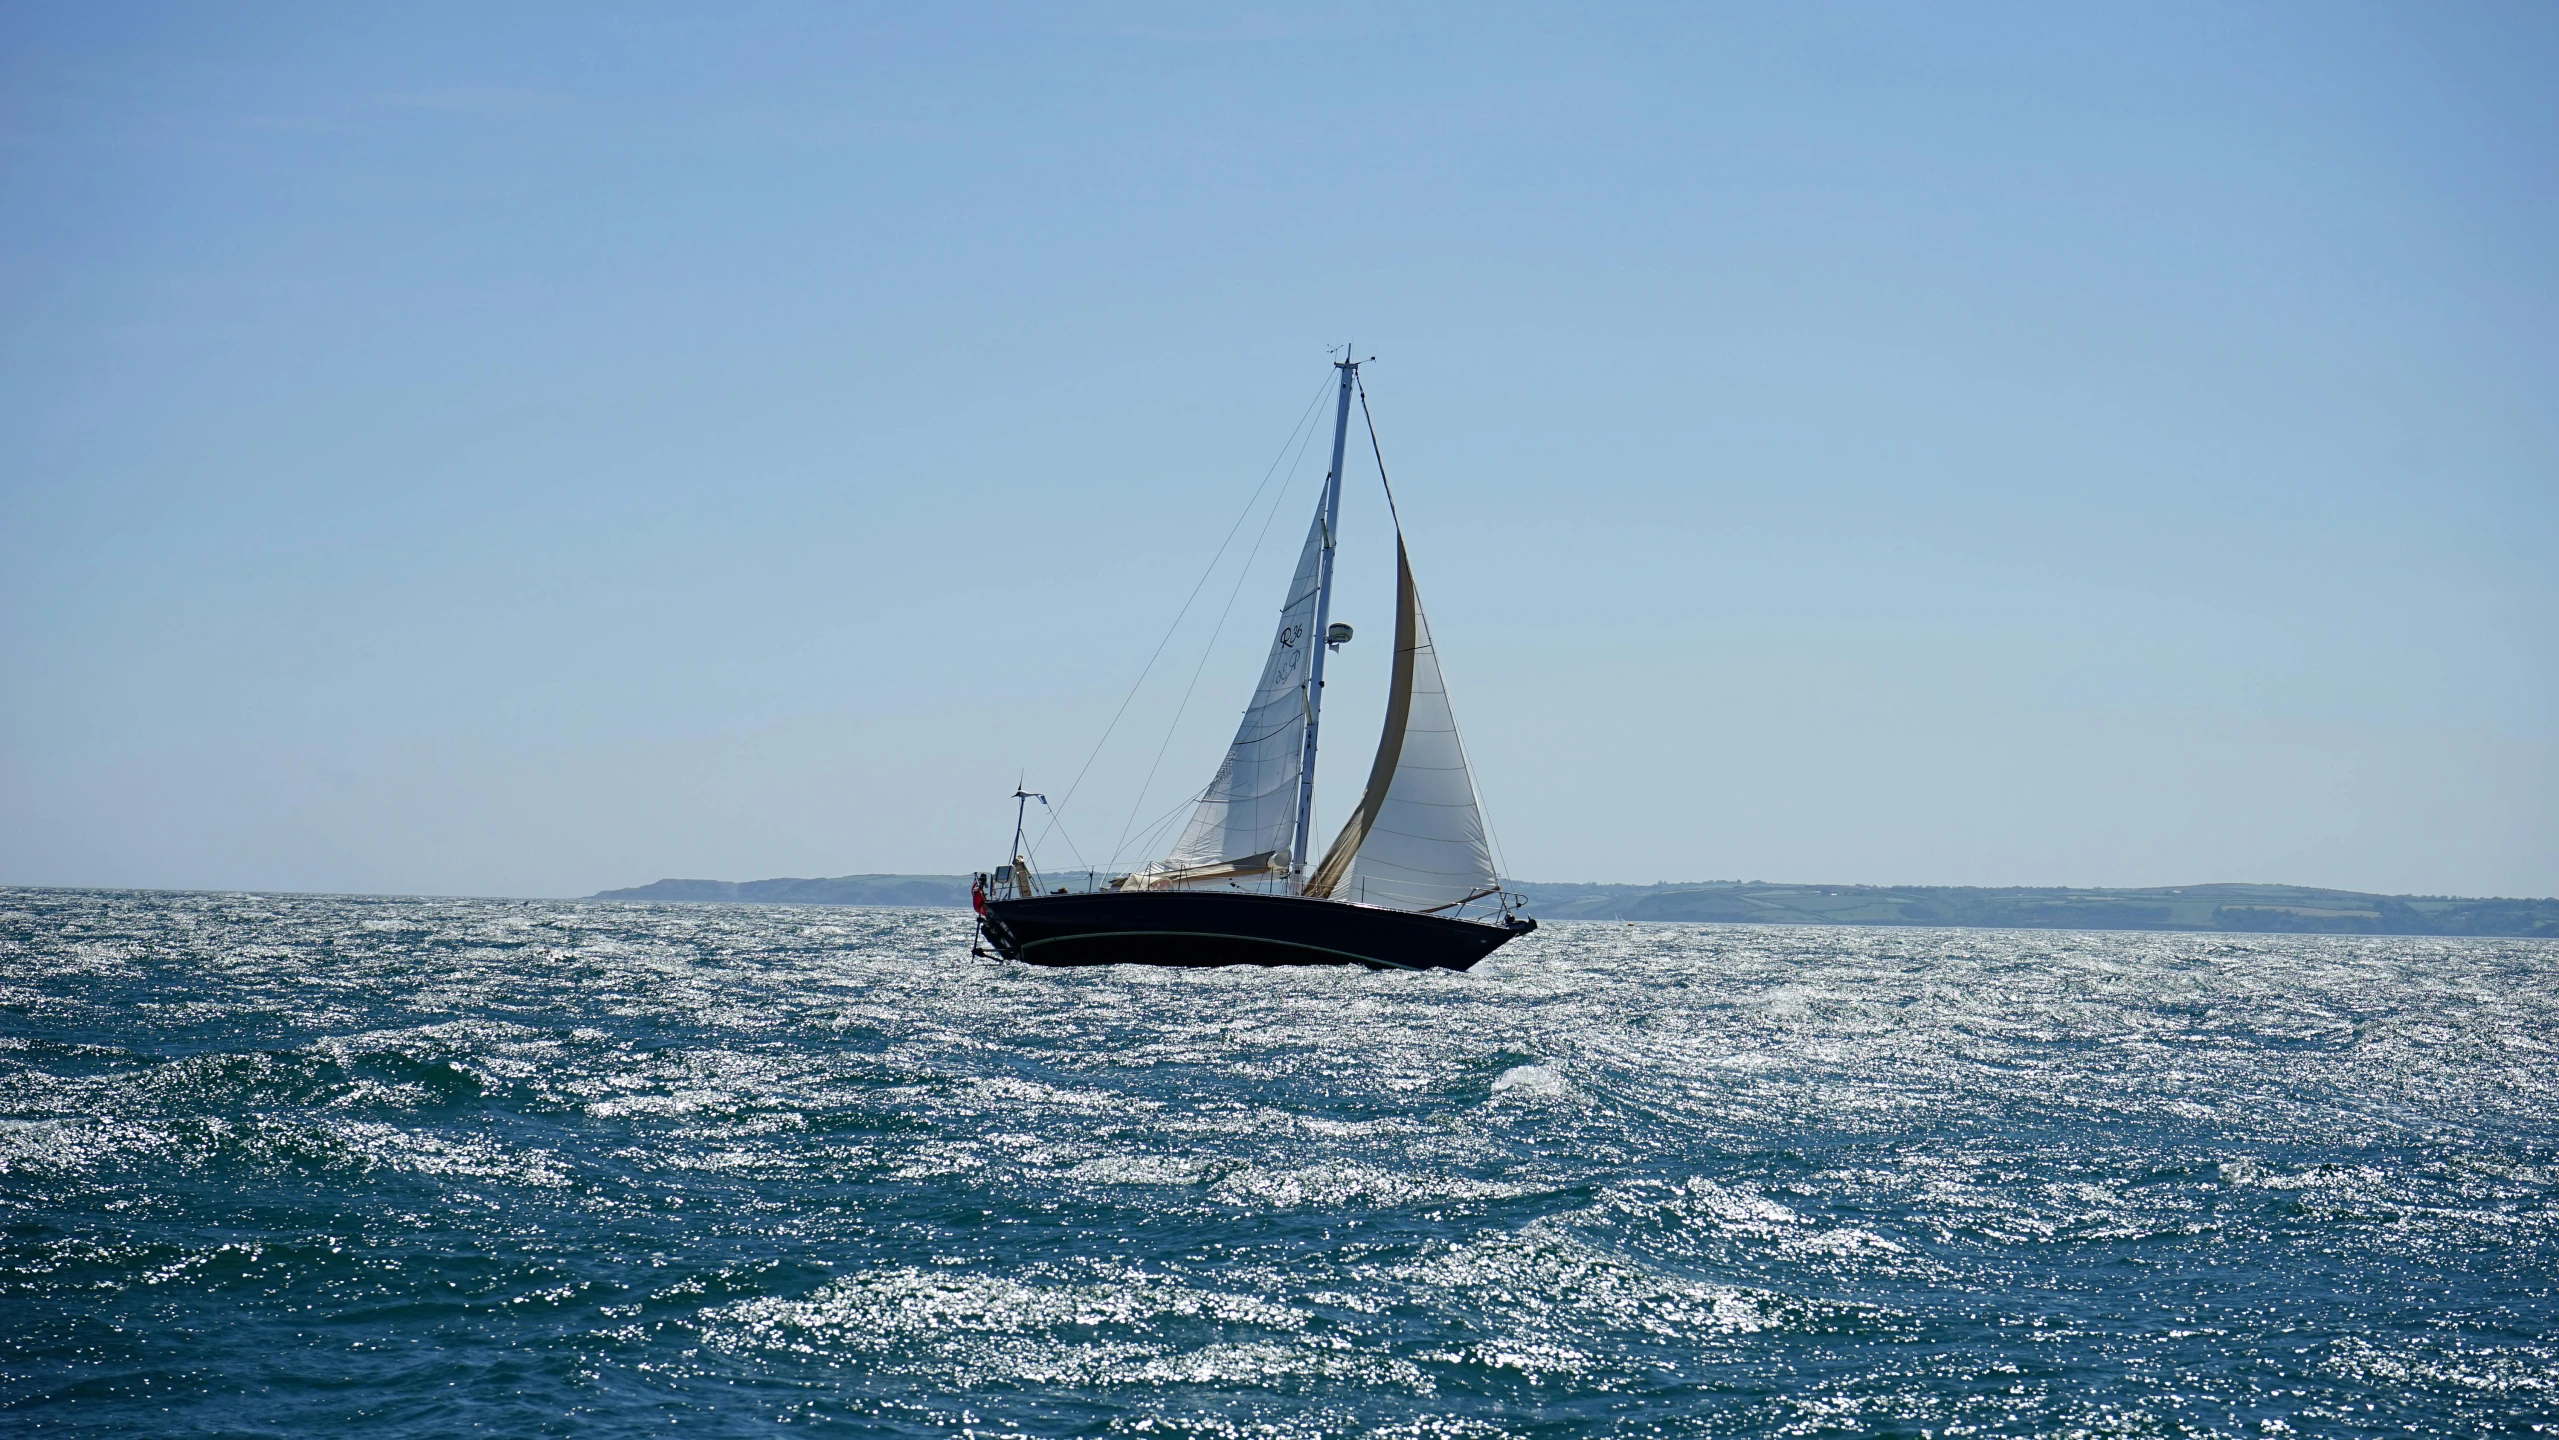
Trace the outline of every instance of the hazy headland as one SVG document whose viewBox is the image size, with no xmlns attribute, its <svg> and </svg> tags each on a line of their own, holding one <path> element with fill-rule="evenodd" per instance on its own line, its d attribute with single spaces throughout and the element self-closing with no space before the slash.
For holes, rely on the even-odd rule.
<svg viewBox="0 0 2559 1440">
<path fill-rule="evenodd" d="M 1640 884 L 1514 883 L 1535 914 L 1547 919 L 2224 932 L 2513 936 L 2559 938 L 2559 900 L 2385 895 L 2290 885 L 2233 883 L 2147 888 L 1862 886 L 1730 881 Z M 643 902 L 887 905 L 951 908 L 967 906 L 970 878 L 965 875 L 873 874 L 825 878 L 780 878 L 742 882 L 675 878 L 597 894 L 594 899 Z"/>
</svg>

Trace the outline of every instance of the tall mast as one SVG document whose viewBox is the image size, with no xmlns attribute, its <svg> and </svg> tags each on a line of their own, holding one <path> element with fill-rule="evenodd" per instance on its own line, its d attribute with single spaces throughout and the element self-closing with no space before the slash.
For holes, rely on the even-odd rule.
<svg viewBox="0 0 2559 1440">
<path fill-rule="evenodd" d="M 1345 359 L 1335 364 L 1341 372 L 1331 463 L 1324 498 L 1316 609 L 1309 640 L 1310 665 L 1305 694 L 1306 713 L 1298 804 L 1290 858 L 1291 875 L 1303 875 L 1312 838 L 1312 809 L 1319 720 L 1329 617 L 1339 505 L 1342 482 L 1348 408 L 1359 368 L 1345 345 Z"/>
</svg>

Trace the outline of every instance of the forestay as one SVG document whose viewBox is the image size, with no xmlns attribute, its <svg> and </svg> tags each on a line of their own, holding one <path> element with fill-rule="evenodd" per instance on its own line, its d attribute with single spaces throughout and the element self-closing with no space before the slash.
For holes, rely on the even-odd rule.
<svg viewBox="0 0 2559 1440">
<path fill-rule="evenodd" d="M 1416 911 L 1444 909 L 1497 891 L 1499 882 L 1441 670 L 1399 532 L 1396 637 L 1386 721 L 1363 797 L 1324 859 L 1309 878 L 1304 893 Z"/>
</svg>

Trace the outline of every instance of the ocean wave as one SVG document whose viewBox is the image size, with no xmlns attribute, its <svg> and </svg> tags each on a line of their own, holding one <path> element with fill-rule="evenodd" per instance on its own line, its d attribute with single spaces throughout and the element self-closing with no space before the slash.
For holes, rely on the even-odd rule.
<svg viewBox="0 0 2559 1440">
<path fill-rule="evenodd" d="M 879 1433 L 1266 1435 L 1997 1433 L 2494 1433 L 2549 1410 L 2559 1203 L 2559 945 L 2525 941 L 1547 925 L 1464 977 L 1332 971 L 1047 971 L 971 959 L 966 916 L 924 912 L 16 891 L 0 906 L 0 1409 L 23 1426 L 155 1433 L 648 1433 L 761 1433 L 784 1421 Z"/>
</svg>

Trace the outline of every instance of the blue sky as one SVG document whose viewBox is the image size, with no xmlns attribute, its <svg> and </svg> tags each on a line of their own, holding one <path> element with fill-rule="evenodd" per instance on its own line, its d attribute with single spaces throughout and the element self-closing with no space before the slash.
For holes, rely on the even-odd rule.
<svg viewBox="0 0 2559 1440">
<path fill-rule="evenodd" d="M 7 7 L 0 40 L 0 882 L 567 895 L 660 877 L 964 870 L 999 860 L 1016 776 L 1062 796 L 1346 339 L 1358 344 L 1456 701 L 1510 868 L 1524 878 L 2123 884 L 2265 879 L 2418 893 L 2559 893 L 2559 11 L 2536 5 L 1505 7 L 754 6 Z M 1048 863 L 1104 862 L 1129 815 L 1203 782 L 1245 696 L 1315 477 L 1311 461 L 1271 481 L 1287 510 L 1241 590 L 1224 566 L 1084 778 Z M 1357 468 L 1340 614 L 1364 630 L 1338 663 L 1322 809 L 1341 815 L 1373 741 L 1389 565 L 1371 476 Z"/>
</svg>

